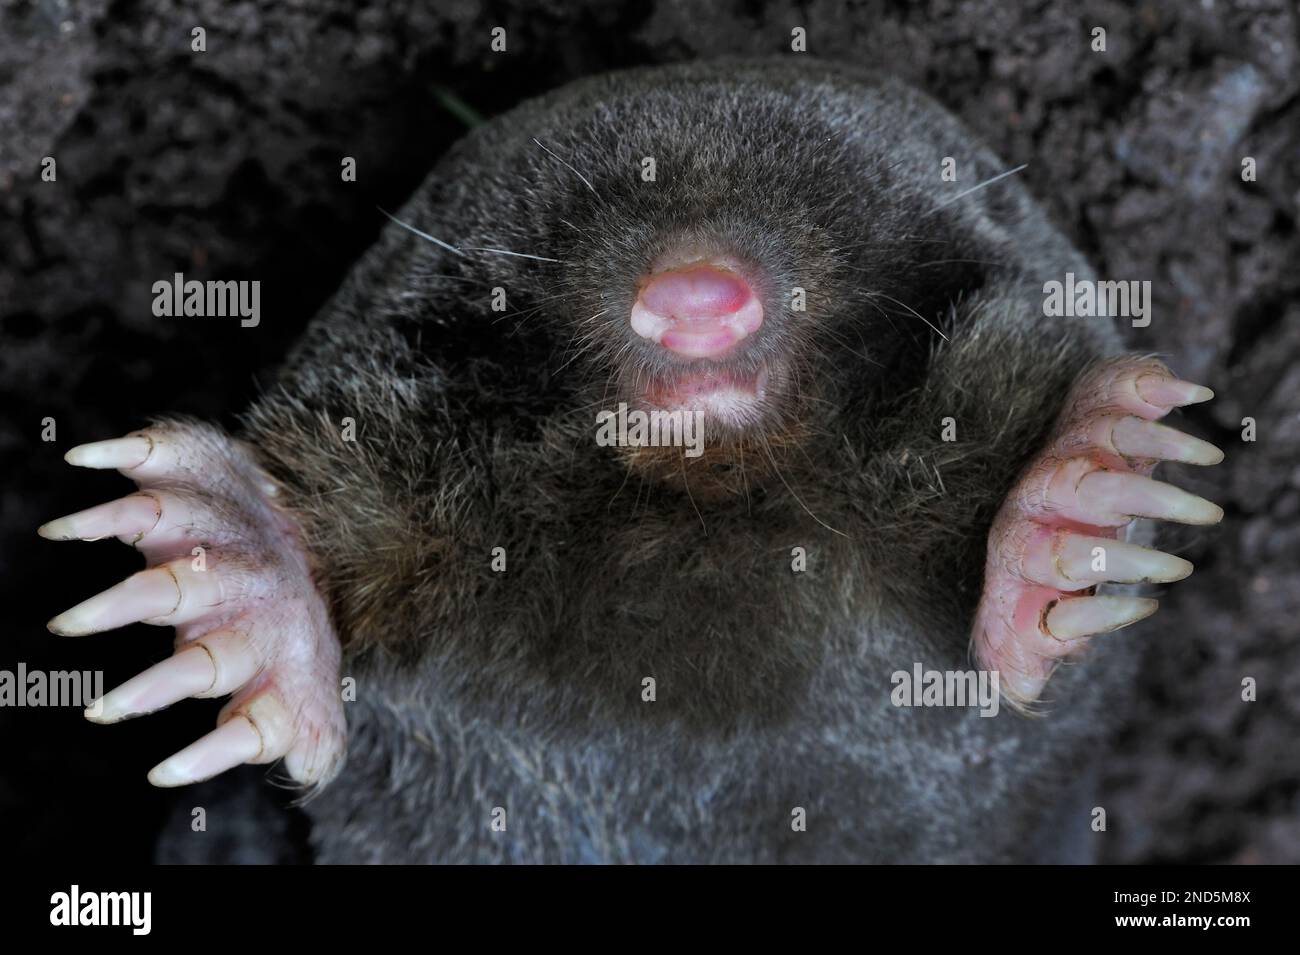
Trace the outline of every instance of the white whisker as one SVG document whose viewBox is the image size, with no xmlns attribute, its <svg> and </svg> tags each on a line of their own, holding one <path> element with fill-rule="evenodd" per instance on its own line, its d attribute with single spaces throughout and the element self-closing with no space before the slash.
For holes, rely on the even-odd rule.
<svg viewBox="0 0 1300 955">
<path fill-rule="evenodd" d="M 401 227 L 424 239 L 441 247 L 459 256 L 463 256 L 464 253 L 459 249 L 416 228 L 398 219 L 380 207 L 375 207 L 389 219 Z"/>
<path fill-rule="evenodd" d="M 490 248 L 476 247 L 468 247 L 465 251 L 480 252 L 485 252 L 509 256 L 519 257 L 541 261 L 563 264 L 563 260 L 539 256 L 530 254 Z"/>
<path fill-rule="evenodd" d="M 879 297 L 895 303 L 904 308 L 919 319 L 946 341 L 951 341 L 941 330 L 914 309 L 899 300 L 879 291 L 868 291 L 866 295 Z"/>
<path fill-rule="evenodd" d="M 544 145 L 534 137 L 533 141 L 547 153 L 571 170 L 588 188 L 591 192 L 599 198 L 599 196 L 591 182 L 584 176 L 572 165 L 560 157 Z"/>
<path fill-rule="evenodd" d="M 938 204 L 935 209 L 941 208 L 966 196 L 974 192 L 1025 169 L 1028 164 L 1026 163 L 1004 172 L 974 186 Z"/>
</svg>

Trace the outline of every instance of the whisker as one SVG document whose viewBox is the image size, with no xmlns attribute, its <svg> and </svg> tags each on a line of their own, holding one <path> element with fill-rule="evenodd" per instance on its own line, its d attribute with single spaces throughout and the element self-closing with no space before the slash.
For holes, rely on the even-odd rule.
<svg viewBox="0 0 1300 955">
<path fill-rule="evenodd" d="M 548 148 L 535 138 L 533 138 L 534 143 L 536 144 L 543 150 L 572 171 L 588 188 L 593 194 L 600 198 L 590 181 L 578 171 L 575 167 Z"/>
<path fill-rule="evenodd" d="M 563 300 L 569 297 L 569 293 L 563 292 L 532 300 L 531 307 L 502 313 L 492 320 L 492 324 L 497 324 L 507 319 L 515 319 L 515 324 L 511 334 L 515 334 L 525 323 L 527 319 L 541 312 L 549 305 L 557 301 Z"/>
<path fill-rule="evenodd" d="M 498 249 L 478 247 L 467 247 L 466 251 L 495 253 L 496 254 L 524 258 L 561 264 L 565 264 L 564 260 Z"/>
<path fill-rule="evenodd" d="M 703 515 L 694 498 L 689 486 L 689 481 L 686 470 L 686 458 L 684 454 L 680 456 L 682 480 L 684 488 L 687 496 L 700 522 L 705 535 L 708 535 L 707 525 Z"/>
<path fill-rule="evenodd" d="M 867 353 L 867 347 L 861 336 L 861 332 L 857 332 L 858 338 L 863 347 L 862 351 L 857 350 L 839 330 L 827 329 L 822 332 L 833 342 L 848 352 L 858 357 L 867 363 L 882 368 L 887 368 L 883 363 L 870 357 Z M 820 352 L 828 357 L 834 357 L 825 348 L 819 348 Z"/>
<path fill-rule="evenodd" d="M 800 506 L 813 520 L 824 528 L 848 540 L 848 535 L 828 525 L 814 514 L 792 488 L 780 470 L 766 436 L 761 438 L 761 445 L 766 452 L 771 463 L 773 470 L 787 490 Z"/>
<path fill-rule="evenodd" d="M 463 257 L 464 253 L 459 249 L 416 228 L 396 218 L 381 207 L 375 207 L 389 219 L 401 227 L 422 238 L 459 256 Z"/>
<path fill-rule="evenodd" d="M 591 341 L 599 334 L 599 328 L 594 328 L 580 338 L 576 335 L 571 337 L 569 345 L 565 348 L 576 348 L 572 355 L 557 368 L 554 373 L 558 374 L 566 368 L 592 347 Z M 599 317 L 608 309 L 604 309 L 599 312 L 593 318 Z"/>
<path fill-rule="evenodd" d="M 953 258 L 951 259 L 937 259 L 911 265 L 910 267 L 916 269 L 948 264 L 977 264 L 1002 267 L 1007 263 L 995 260 L 991 260 L 967 258 Z"/>
<path fill-rule="evenodd" d="M 869 291 L 868 295 L 884 298 L 897 304 L 920 319 L 946 342 L 951 340 L 942 331 L 913 308 L 898 300 L 882 292 L 876 291 Z"/>
<path fill-rule="evenodd" d="M 553 373 L 557 375 L 564 371 L 571 364 L 587 352 L 593 347 L 591 343 L 591 336 L 585 336 L 582 340 L 571 342 L 569 348 L 576 348 L 572 353 Z"/>
<path fill-rule="evenodd" d="M 976 191 L 1021 171 L 1029 166 L 1025 163 L 1012 169 L 1008 170 L 974 186 L 938 204 L 935 208 L 931 210 L 931 213 L 952 203 Z"/>
</svg>

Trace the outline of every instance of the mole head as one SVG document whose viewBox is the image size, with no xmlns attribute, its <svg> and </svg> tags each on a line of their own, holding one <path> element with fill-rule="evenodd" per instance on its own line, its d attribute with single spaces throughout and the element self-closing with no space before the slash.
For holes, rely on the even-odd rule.
<svg viewBox="0 0 1300 955">
<path fill-rule="evenodd" d="M 562 227 L 555 230 L 567 279 L 569 327 L 560 329 L 560 344 L 594 392 L 583 397 L 613 411 L 621 403 L 644 412 L 680 412 L 696 417 L 706 433 L 706 446 L 719 451 L 788 434 L 821 389 L 813 356 L 824 351 L 840 318 L 834 299 L 847 308 L 850 297 L 837 247 L 848 240 L 833 232 L 817 186 L 809 193 L 800 161 L 780 162 L 782 131 L 764 128 L 765 140 L 756 140 L 738 115 L 682 114 L 679 101 L 664 98 L 655 125 L 647 129 L 643 110 L 657 100 L 650 94 L 628 115 L 615 143 L 601 142 L 603 127 L 591 126 L 572 150 L 600 180 L 595 192 L 579 185 Z M 655 181 L 637 176 L 638 156 L 650 154 L 658 161 Z M 690 134 L 696 121 L 716 131 L 703 143 Z"/>
<path fill-rule="evenodd" d="M 599 178 L 595 193 L 582 187 L 556 236 L 570 241 L 560 246 L 572 295 L 569 327 L 559 329 L 562 358 L 591 386 L 582 403 L 615 412 L 621 402 L 633 410 L 689 414 L 703 430 L 709 462 L 743 464 L 751 472 L 770 447 L 819 428 L 812 407 L 827 409 L 825 393 L 835 376 L 850 374 L 850 368 L 836 369 L 833 345 L 860 313 L 839 251 L 856 233 L 841 234 L 819 185 L 809 186 L 802 163 L 780 144 L 792 131 L 764 128 L 764 140 L 742 127 L 739 137 L 724 125 L 745 122 L 737 115 L 693 119 L 717 131 L 703 144 L 689 134 L 693 121 L 676 113 L 670 99 L 650 131 L 632 114 L 621 134 L 638 140 L 573 150 Z M 638 177 L 635 157 L 653 151 L 658 175 L 652 183 Z M 681 470 L 681 449 L 663 455 Z M 585 141 L 599 140 L 600 132 L 592 128 Z M 605 170 L 604 157 L 616 157 Z"/>
<path fill-rule="evenodd" d="M 597 100 L 576 105 L 556 128 L 541 131 L 530 154 L 531 203 L 548 237 L 540 246 L 561 263 L 554 280 L 537 291 L 557 304 L 557 366 L 586 388 L 580 402 L 599 411 L 628 409 L 691 414 L 705 429 L 705 448 L 753 468 L 752 444 L 760 455 L 798 435 L 824 430 L 828 393 L 838 378 L 859 381 L 862 359 L 843 351 L 842 342 L 856 343 L 865 308 L 852 279 L 861 257 L 844 253 L 867 243 L 870 201 L 862 197 L 861 180 L 875 173 L 876 157 L 861 157 L 846 145 L 844 135 L 818 118 L 818 89 L 775 90 L 760 73 L 741 78 L 728 71 L 682 74 L 669 71 L 646 76 L 610 81 Z"/>
<path fill-rule="evenodd" d="M 931 347 L 932 320 L 953 297 L 939 262 L 973 257 L 955 246 L 955 234 L 907 180 L 897 140 L 874 131 L 869 115 L 846 120 L 863 98 L 853 87 L 837 94 L 819 82 L 775 82 L 761 70 L 693 68 L 609 79 L 530 140 L 527 202 L 518 219 L 530 216 L 557 266 L 546 283 L 538 282 L 539 306 L 556 321 L 556 365 L 583 390 L 578 405 L 603 411 L 683 412 L 702 423 L 708 460 L 749 471 L 779 448 L 809 449 L 822 435 L 842 448 L 840 423 L 870 408 L 872 394 L 901 393 L 916 383 L 905 378 Z M 680 448 L 663 459 L 680 472 Z"/>
</svg>

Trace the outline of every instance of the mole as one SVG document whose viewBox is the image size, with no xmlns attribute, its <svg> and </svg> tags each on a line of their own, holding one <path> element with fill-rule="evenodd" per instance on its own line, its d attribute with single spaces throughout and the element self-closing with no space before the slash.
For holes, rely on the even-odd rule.
<svg viewBox="0 0 1300 955">
<path fill-rule="evenodd" d="M 1002 163 L 942 107 L 900 81 L 851 66 L 788 58 L 718 60 L 630 70 L 578 80 L 473 129 L 447 152 L 315 319 L 233 435 L 201 421 L 166 416 L 127 436 L 72 448 L 69 464 L 120 470 L 138 490 L 40 528 L 52 540 L 120 539 L 142 552 L 148 568 L 52 619 L 52 632 L 73 637 L 142 622 L 176 628 L 175 654 L 97 700 L 87 717 L 109 724 L 193 697 L 230 697 L 212 732 L 152 768 L 154 785 L 185 786 L 243 763 L 272 764 L 302 790 L 320 862 L 970 862 L 1044 859 L 1042 847 L 1088 829 L 1087 772 L 1133 689 L 1140 637 L 1110 634 L 1156 611 L 1141 585 L 1184 579 L 1192 564 L 1154 548 L 1153 520 L 1208 526 L 1223 517 L 1219 507 L 1151 476 L 1159 461 L 1215 465 L 1221 451 L 1158 420 L 1213 393 L 1124 345 L 1124 315 L 1048 315 L 1047 283 L 1096 283 L 1096 273 Z"/>
</svg>

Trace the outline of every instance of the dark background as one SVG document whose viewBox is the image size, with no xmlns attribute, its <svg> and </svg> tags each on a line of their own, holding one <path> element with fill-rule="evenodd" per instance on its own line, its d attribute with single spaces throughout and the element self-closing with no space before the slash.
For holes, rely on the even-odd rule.
<svg viewBox="0 0 1300 955">
<path fill-rule="evenodd" d="M 1175 532 L 1168 547 L 1196 561 L 1196 575 L 1169 589 L 1149 639 L 1147 675 L 1134 691 L 1140 715 L 1116 741 L 1101 799 L 1110 816 L 1102 858 L 1122 862 L 1300 862 L 1300 653 L 1295 640 L 1300 609 L 1300 241 L 1300 18 L 1289 0 L 1152 0 L 1142 3 L 931 0 L 923 3 L 609 2 L 300 2 L 10 0 L 0 10 L 0 571 L 7 625 L 0 641 L 0 668 L 101 669 L 112 687 L 170 651 L 170 631 L 140 626 L 77 641 L 46 634 L 44 620 L 139 568 L 137 554 L 119 545 L 45 543 L 33 533 L 38 523 L 128 492 L 119 475 L 73 471 L 60 458 L 70 445 L 125 433 L 154 413 L 187 412 L 229 424 L 384 222 L 375 206 L 395 210 L 465 125 L 447 97 L 488 116 L 577 76 L 617 67 L 731 53 L 786 53 L 792 26 L 807 27 L 811 55 L 875 66 L 910 79 L 964 118 L 1023 178 L 1107 278 L 1152 280 L 1156 312 L 1136 345 L 1164 353 L 1182 376 L 1213 386 L 1219 399 L 1184 416 L 1184 426 L 1226 449 L 1225 465 L 1179 474 L 1178 483 L 1223 505 L 1228 515 L 1219 530 Z M 116 728 L 91 726 L 75 710 L 0 710 L 0 840 L 9 855 L 65 858 L 83 853 L 125 862 L 151 859 L 160 825 L 187 828 L 189 806 L 217 804 L 229 785 L 165 794 L 144 783 L 149 767 L 209 729 L 218 704 L 207 700 Z M 155 319 L 150 286 L 177 270 L 189 277 L 262 280 L 262 326 Z M 243 826 L 259 814 L 286 838 L 262 838 L 229 858 L 298 859 L 302 820 L 266 810 L 270 787 L 253 787 L 259 802 L 237 812 Z M 217 857 L 244 840 L 226 818 L 209 824 Z M 508 54 L 488 52 L 491 27 L 508 29 Z M 357 157 L 359 182 L 340 182 L 340 157 Z M 40 182 L 40 158 L 57 158 L 58 182 Z M 1240 702 L 1242 677 L 1258 680 L 1259 702 Z M 1091 27 L 1107 28 L 1107 53 L 1090 51 Z M 190 52 L 192 27 L 207 28 L 207 53 Z M 1257 159 L 1258 182 L 1241 182 L 1241 157 Z M 39 441 L 44 417 L 57 419 L 58 443 Z M 1240 420 L 1257 419 L 1259 441 L 1242 443 Z"/>
</svg>

